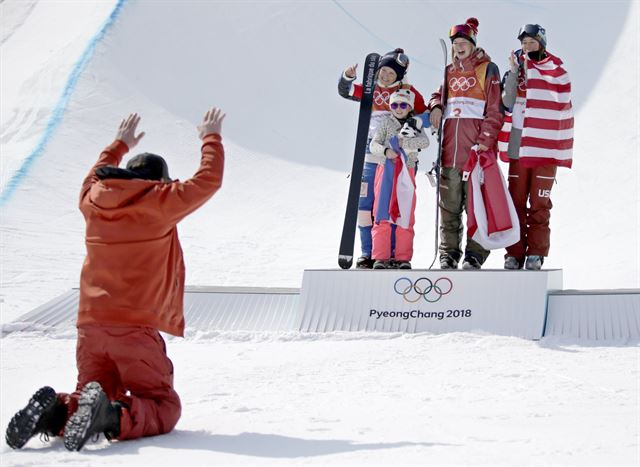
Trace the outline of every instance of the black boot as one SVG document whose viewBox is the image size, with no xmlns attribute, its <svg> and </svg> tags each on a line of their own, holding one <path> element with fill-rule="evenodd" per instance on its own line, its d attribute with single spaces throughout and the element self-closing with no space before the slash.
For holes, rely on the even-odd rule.
<svg viewBox="0 0 640 467">
<path fill-rule="evenodd" d="M 460 257 L 458 253 L 452 252 L 444 252 L 440 254 L 440 269 L 458 269 L 458 264 Z"/>
<path fill-rule="evenodd" d="M 56 436 L 62 428 L 66 419 L 66 406 L 62 403 L 58 401 L 56 391 L 50 387 L 45 386 L 34 393 L 25 407 L 14 415 L 7 428 L 5 438 L 8 446 L 14 449 L 19 449 L 23 447 L 31 437 L 37 434 L 44 434 L 47 436 Z"/>
<path fill-rule="evenodd" d="M 467 253 L 465 256 L 463 264 L 463 269 L 466 270 L 480 270 L 482 265 L 480 258 L 472 253 Z"/>
<path fill-rule="evenodd" d="M 69 419 L 65 427 L 64 436 L 64 446 L 71 451 L 79 451 L 92 436 L 102 433 L 109 439 L 117 437 L 120 433 L 120 410 L 122 405 L 117 402 L 111 402 L 98 382 L 90 382 L 85 385 L 81 392 L 77 410 Z"/>
<path fill-rule="evenodd" d="M 375 260 L 375 261 L 373 265 L 373 269 L 392 269 L 393 267 L 392 262 L 389 260 Z"/>
<path fill-rule="evenodd" d="M 372 269 L 374 264 L 374 260 L 369 257 L 365 256 L 362 256 L 357 259 L 356 264 L 356 268 L 359 269 Z"/>
</svg>

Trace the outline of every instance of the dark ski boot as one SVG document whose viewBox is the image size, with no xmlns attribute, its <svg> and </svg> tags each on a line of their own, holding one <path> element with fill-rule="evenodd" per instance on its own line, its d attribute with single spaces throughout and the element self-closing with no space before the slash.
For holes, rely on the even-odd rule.
<svg viewBox="0 0 640 467">
<path fill-rule="evenodd" d="M 522 268 L 522 265 L 520 261 L 516 258 L 512 256 L 507 256 L 505 259 L 504 265 L 504 269 L 511 270 L 517 270 Z"/>
<path fill-rule="evenodd" d="M 121 404 L 117 402 L 111 402 L 98 382 L 90 382 L 85 385 L 80 394 L 77 411 L 69 418 L 64 431 L 64 446 L 71 451 L 79 451 L 92 436 L 102 433 L 110 440 L 117 437 L 120 432 L 120 412 Z"/>
<path fill-rule="evenodd" d="M 375 260 L 374 264 L 373 265 L 373 269 L 392 269 L 393 267 L 393 263 L 389 260 Z"/>
<path fill-rule="evenodd" d="M 466 270 L 480 270 L 482 265 L 480 261 L 475 255 L 471 254 L 467 254 L 464 259 L 463 265 L 463 269 Z"/>
<path fill-rule="evenodd" d="M 66 418 L 66 406 L 58 400 L 55 390 L 51 387 L 45 386 L 34 393 L 24 408 L 16 413 L 8 424 L 5 437 L 8 446 L 14 449 L 20 449 L 26 444 L 28 440 L 37 434 L 43 434 L 47 440 L 49 436 L 56 436 L 60 431 L 64 425 Z"/>
<path fill-rule="evenodd" d="M 444 253 L 440 255 L 440 269 L 457 269 L 458 266 L 459 256 L 449 253 Z"/>
<path fill-rule="evenodd" d="M 374 264 L 374 260 L 369 257 L 363 256 L 362 256 L 357 259 L 356 264 L 356 268 L 359 269 L 372 269 Z"/>
</svg>

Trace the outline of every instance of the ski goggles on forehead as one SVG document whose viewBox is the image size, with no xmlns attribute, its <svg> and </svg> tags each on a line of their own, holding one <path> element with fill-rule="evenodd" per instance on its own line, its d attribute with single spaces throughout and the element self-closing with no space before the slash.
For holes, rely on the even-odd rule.
<svg viewBox="0 0 640 467">
<path fill-rule="evenodd" d="M 410 107 L 410 105 L 404 102 L 398 103 L 395 102 L 390 104 L 390 108 L 394 110 L 398 109 L 399 108 L 404 110 Z"/>
<path fill-rule="evenodd" d="M 396 55 L 395 60 L 398 64 L 405 68 L 409 65 L 409 58 L 406 54 L 402 53 L 400 53 Z"/>
<path fill-rule="evenodd" d="M 522 40 L 523 36 L 530 36 L 535 37 L 539 35 L 545 35 L 545 30 L 536 24 L 526 24 L 519 29 L 518 36 L 518 40 Z"/>
<path fill-rule="evenodd" d="M 453 38 L 456 36 L 475 37 L 475 33 L 471 27 L 465 24 L 466 25 L 456 25 L 451 28 L 449 32 L 449 38 Z"/>
</svg>

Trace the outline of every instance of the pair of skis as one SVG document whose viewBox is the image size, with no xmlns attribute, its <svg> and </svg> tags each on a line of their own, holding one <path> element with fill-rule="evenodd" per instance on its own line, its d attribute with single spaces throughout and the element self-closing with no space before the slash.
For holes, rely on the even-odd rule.
<svg viewBox="0 0 640 467">
<path fill-rule="evenodd" d="M 375 76 L 377 71 L 380 54 L 372 53 L 366 56 L 362 84 L 363 91 L 360 106 L 355 148 L 347 203 L 340 245 L 338 261 L 340 268 L 349 269 L 353 263 L 353 257 L 358 206 L 363 168 L 366 151 L 375 85 Z M 438 154 L 436 164 L 432 171 L 435 170 L 436 188 L 435 252 L 429 269 L 433 268 L 438 252 L 439 208 L 440 186 L 439 182 L 442 145 L 442 133 L 444 121 L 442 117 L 438 132 Z M 439 39 L 443 52 L 444 59 L 443 108 L 446 101 L 447 82 L 446 78 L 447 56 L 447 47 L 444 39 Z"/>
</svg>

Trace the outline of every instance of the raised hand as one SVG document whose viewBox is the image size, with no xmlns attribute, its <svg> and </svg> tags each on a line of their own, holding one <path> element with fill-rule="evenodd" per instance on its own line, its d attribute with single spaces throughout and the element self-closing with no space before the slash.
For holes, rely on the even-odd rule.
<svg viewBox="0 0 640 467">
<path fill-rule="evenodd" d="M 135 135 L 138 123 L 140 122 L 141 118 L 137 113 L 132 113 L 127 118 L 122 120 L 117 131 L 116 139 L 125 143 L 129 149 L 131 149 L 138 144 L 140 140 L 145 136 L 145 132 L 140 132 L 137 136 Z"/>
<path fill-rule="evenodd" d="M 514 50 L 512 50 L 509 57 L 509 62 L 510 70 L 515 73 L 518 69 L 518 62 L 516 58 Z"/>
<path fill-rule="evenodd" d="M 226 115 L 219 108 L 213 107 L 208 110 L 204 116 L 201 124 L 197 127 L 199 134 L 200 139 L 204 139 L 204 137 L 210 134 L 216 133 L 217 134 L 221 134 L 222 123 Z"/>
<path fill-rule="evenodd" d="M 355 78 L 356 76 L 356 70 L 358 65 L 357 63 L 347 68 L 344 73 L 345 73 L 345 76 L 349 78 Z"/>
</svg>

